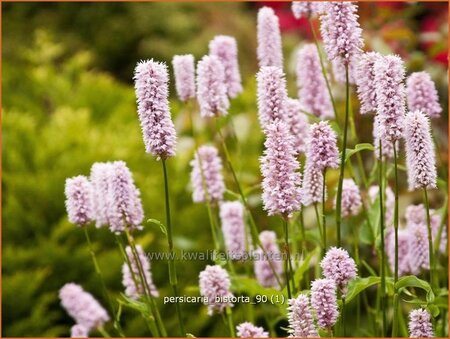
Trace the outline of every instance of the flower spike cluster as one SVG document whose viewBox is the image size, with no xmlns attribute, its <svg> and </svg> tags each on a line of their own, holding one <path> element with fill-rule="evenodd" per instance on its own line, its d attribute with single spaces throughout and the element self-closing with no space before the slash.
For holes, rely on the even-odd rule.
<svg viewBox="0 0 450 339">
<path fill-rule="evenodd" d="M 302 203 L 305 207 L 315 203 L 322 203 L 323 177 L 323 172 L 314 165 L 310 157 L 307 157 L 304 172 L 302 190 Z"/>
<path fill-rule="evenodd" d="M 195 97 L 196 88 L 195 87 L 195 70 L 194 57 L 190 54 L 185 55 L 175 55 L 172 60 L 172 63 L 174 72 L 176 89 L 178 96 L 181 101 L 185 102 L 190 99 Z"/>
<path fill-rule="evenodd" d="M 194 158 L 190 163 L 192 167 L 191 178 L 191 182 L 193 190 L 193 194 L 192 197 L 194 202 L 204 202 L 209 201 L 215 203 L 222 201 L 225 190 L 225 186 L 222 174 L 221 172 L 223 167 L 221 158 L 219 157 L 218 150 L 212 146 L 201 146 L 197 151 Z M 205 189 L 206 187 L 206 194 L 205 195 Z"/>
<path fill-rule="evenodd" d="M 427 72 L 414 72 L 408 77 L 406 82 L 407 86 L 406 90 L 407 94 L 407 103 L 409 111 L 422 111 L 431 118 L 439 118 L 442 111 L 442 108 L 439 102 L 438 94 L 435 85 L 430 76 Z"/>
<path fill-rule="evenodd" d="M 294 338 L 318 338 L 319 336 L 316 327 L 315 328 L 313 317 L 311 313 L 309 298 L 306 295 L 300 294 L 297 298 L 288 300 L 288 312 L 289 330 L 288 328 L 289 337 Z"/>
<path fill-rule="evenodd" d="M 412 310 L 409 314 L 409 322 L 408 326 L 409 330 L 410 338 L 425 338 L 434 337 L 432 325 L 431 320 L 431 316 L 427 310 L 423 309 Z"/>
<path fill-rule="evenodd" d="M 111 204 L 112 204 L 110 195 L 112 175 L 113 175 L 112 168 L 113 168 L 112 163 L 94 163 L 91 167 L 90 176 L 90 180 L 92 184 L 93 190 L 93 204 L 94 216 L 96 223 L 96 227 L 99 228 L 109 224 L 109 220 L 111 208 Z"/>
<path fill-rule="evenodd" d="M 292 7 L 291 5 L 292 12 L 294 16 L 296 19 L 305 18 L 309 18 L 318 14 L 319 10 L 319 4 L 317 3 L 305 1 L 292 1 Z"/>
<path fill-rule="evenodd" d="M 294 148 L 296 153 L 298 154 L 306 152 L 306 147 L 308 139 L 309 133 L 309 124 L 307 116 L 302 112 L 302 107 L 299 100 L 288 98 L 285 104 L 285 118 L 286 122 L 290 129 L 290 133 L 294 139 Z"/>
<path fill-rule="evenodd" d="M 283 264 L 279 247 L 277 244 L 276 234 L 272 231 L 262 231 L 259 236 L 259 239 L 264 249 L 264 252 L 261 248 L 257 248 L 254 253 L 255 257 L 254 270 L 256 278 L 260 285 L 264 287 L 273 287 L 278 288 L 280 287 L 273 271 L 273 269 L 280 278 L 283 272 Z"/>
<path fill-rule="evenodd" d="M 246 233 L 244 221 L 244 206 L 238 201 L 223 202 L 220 206 L 220 214 L 223 236 L 228 253 L 233 260 L 240 260 L 245 256 L 250 238 Z"/>
<path fill-rule="evenodd" d="M 409 189 L 412 190 L 420 188 L 435 188 L 437 179 L 436 162 L 433 142 L 432 141 L 428 118 L 420 111 L 415 111 L 407 114 L 405 121 L 405 141 L 407 164 Z"/>
<path fill-rule="evenodd" d="M 174 125 L 171 119 L 168 97 L 168 82 L 169 80 L 167 67 L 165 63 L 148 60 L 137 63 L 134 77 L 135 83 L 135 89 L 138 106 L 138 111 L 146 152 L 151 154 L 159 159 L 165 159 L 175 155 L 176 139 L 176 133 Z"/>
<path fill-rule="evenodd" d="M 357 275 L 357 268 L 354 260 L 351 258 L 346 250 L 341 248 L 331 247 L 327 252 L 325 256 L 322 260 L 320 264 L 323 271 L 324 276 L 328 279 L 333 280 L 342 293 L 345 294 L 347 285 L 349 281 L 355 279 Z"/>
<path fill-rule="evenodd" d="M 357 12 L 358 8 L 356 4 L 349 2 L 329 2 L 325 8 L 325 14 L 320 17 L 321 23 L 321 34 L 323 39 L 325 50 L 330 61 L 338 59 L 344 64 L 348 64 L 353 56 L 360 54 L 363 46 L 363 41 L 361 36 L 362 31 L 358 22 L 358 17 Z"/>
<path fill-rule="evenodd" d="M 313 44 L 307 44 L 298 51 L 296 65 L 296 70 L 298 94 L 302 107 L 308 112 L 323 119 L 328 118 L 333 116 L 333 109 L 331 99 L 326 85 L 326 81 L 322 72 L 319 56 L 316 46 Z"/>
<path fill-rule="evenodd" d="M 316 313 L 317 319 L 318 324 L 320 328 L 329 330 L 336 322 L 338 318 L 339 314 L 337 302 L 336 291 L 336 285 L 334 281 L 330 279 L 317 279 L 312 282 L 311 291 L 311 304 Z"/>
<path fill-rule="evenodd" d="M 222 313 L 226 307 L 233 307 L 233 304 L 229 300 L 234 296 L 230 291 L 231 284 L 228 273 L 227 271 L 218 265 L 210 266 L 212 265 L 207 265 L 205 269 L 199 274 L 199 280 L 200 294 L 208 299 L 208 315 L 212 315 L 215 312 Z M 216 298 L 221 300 L 216 300 Z"/>
<path fill-rule="evenodd" d="M 197 98 L 200 108 L 200 112 L 201 116 L 206 118 L 211 117 L 224 116 L 228 114 L 229 104 L 229 100 L 227 94 L 227 88 L 225 82 L 225 70 L 222 63 L 218 57 L 206 55 L 199 62 L 197 68 Z"/>
<path fill-rule="evenodd" d="M 92 221 L 94 217 L 93 206 L 93 189 L 91 184 L 87 177 L 80 175 L 66 180 L 65 189 L 66 200 L 65 202 L 69 220 L 72 223 L 78 226 L 83 226 Z"/>
<path fill-rule="evenodd" d="M 244 322 L 235 327 L 237 331 L 236 333 L 239 338 L 268 338 L 269 336 L 268 332 L 263 329 L 265 328 L 261 327 L 258 327 L 249 322 Z"/>
<path fill-rule="evenodd" d="M 339 165 L 339 151 L 337 145 L 337 135 L 326 121 L 321 121 L 321 122 L 311 125 L 310 130 L 309 144 L 308 146 L 307 155 L 316 168 L 320 171 L 322 171 L 327 168 L 337 168 Z"/>
<path fill-rule="evenodd" d="M 257 22 L 257 38 L 258 42 L 257 51 L 257 56 L 260 67 L 269 66 L 274 66 L 282 68 L 283 64 L 282 45 L 279 23 L 279 19 L 271 8 L 267 7 L 263 7 L 258 11 Z"/>
<path fill-rule="evenodd" d="M 362 206 L 362 201 L 359 189 L 353 179 L 344 179 L 343 182 L 341 207 L 342 205 L 342 216 L 347 217 L 352 215 L 354 216 L 358 214 Z M 336 206 L 336 200 L 335 203 Z"/>
<path fill-rule="evenodd" d="M 218 58 L 224 66 L 224 79 L 227 89 L 227 93 L 230 98 L 234 98 L 243 90 L 241 82 L 241 77 L 239 69 L 237 44 L 235 38 L 228 36 L 218 35 L 209 44 L 209 54 Z"/>
<path fill-rule="evenodd" d="M 374 67 L 377 59 L 380 58 L 380 54 L 376 52 L 368 52 L 362 54 L 359 58 L 356 66 L 355 73 L 355 80 L 357 87 L 358 98 L 359 98 L 361 104 L 360 113 L 362 114 L 366 114 L 370 112 L 375 112 L 377 108 L 376 92 L 375 87 L 375 71 Z"/>
<path fill-rule="evenodd" d="M 296 153 L 294 149 L 293 139 L 286 124 L 282 122 L 278 122 L 268 126 L 267 130 L 264 155 L 261 159 L 261 172 L 263 176 L 263 183 L 262 181 L 263 192 L 262 196 L 264 208 L 270 215 L 280 215 L 290 217 L 292 213 L 299 210 L 301 205 L 301 175 L 299 171 L 299 164 L 296 158 Z"/>
</svg>

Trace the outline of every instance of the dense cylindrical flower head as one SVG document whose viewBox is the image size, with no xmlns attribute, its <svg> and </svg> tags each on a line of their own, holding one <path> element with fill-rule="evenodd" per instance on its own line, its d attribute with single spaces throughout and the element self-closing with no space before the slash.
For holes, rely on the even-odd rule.
<svg viewBox="0 0 450 339">
<path fill-rule="evenodd" d="M 273 287 L 278 288 L 280 287 L 276 278 L 274 271 L 280 279 L 283 272 L 283 265 L 282 256 L 278 245 L 277 245 L 275 232 L 271 231 L 262 231 L 259 236 L 261 244 L 265 251 L 265 253 L 261 248 L 257 248 L 254 252 L 254 270 L 256 278 L 260 285 L 264 287 Z"/>
<path fill-rule="evenodd" d="M 398 272 L 399 276 L 403 276 L 410 272 L 410 261 L 409 257 L 410 235 L 408 230 L 404 229 L 398 229 Z M 395 236 L 394 231 L 391 226 L 386 236 L 386 252 L 388 257 L 390 268 L 393 273 L 395 269 Z"/>
<path fill-rule="evenodd" d="M 238 50 L 235 38 L 230 36 L 218 35 L 209 44 L 209 54 L 217 57 L 223 65 L 224 69 L 224 79 L 228 96 L 232 98 L 236 97 L 243 90 L 241 82 L 241 78 L 238 61 Z"/>
<path fill-rule="evenodd" d="M 281 68 L 269 66 L 267 67 L 262 67 L 257 75 L 257 93 L 258 115 L 261 126 L 264 130 L 273 122 L 281 121 L 285 121 L 286 117 L 285 106 L 288 98 L 286 85 L 285 74 Z"/>
<path fill-rule="evenodd" d="M 196 93 L 195 80 L 195 70 L 194 57 L 190 53 L 185 55 L 175 55 L 172 60 L 173 69 L 174 71 L 176 91 L 178 96 L 181 101 L 185 102 L 191 98 L 194 98 Z"/>
<path fill-rule="evenodd" d="M 337 135 L 326 121 L 322 121 L 311 125 L 310 130 L 309 142 L 307 152 L 307 156 L 318 170 L 322 171 L 327 168 L 337 168 L 339 165 L 339 151 L 337 145 Z"/>
<path fill-rule="evenodd" d="M 128 262 L 125 262 L 122 267 L 122 282 L 125 289 L 125 295 L 133 299 L 137 299 L 141 296 L 146 294 L 146 291 L 150 291 L 150 294 L 154 297 L 158 297 L 159 293 L 153 282 L 150 262 L 148 258 L 140 245 L 136 245 L 136 250 L 139 263 L 137 261 L 131 247 L 127 246 L 126 249 L 126 254 L 128 258 Z M 141 272 L 140 267 L 144 276 L 144 285 L 139 277 Z M 129 261 L 131 269 L 128 264 Z"/>
<path fill-rule="evenodd" d="M 399 139 L 403 136 L 404 119 L 405 111 L 405 88 L 404 84 L 405 70 L 403 61 L 398 55 L 389 55 L 378 58 L 375 62 L 374 68 L 375 78 L 375 90 L 377 105 L 377 115 L 379 116 L 380 134 L 380 138 L 385 139 L 391 143 Z"/>
<path fill-rule="evenodd" d="M 304 172 L 303 176 L 302 193 L 302 203 L 305 207 L 315 203 L 322 203 L 323 185 L 323 172 L 314 165 L 309 157 L 306 160 Z M 325 188 L 325 196 L 326 194 L 326 186 Z"/>
<path fill-rule="evenodd" d="M 96 222 L 96 227 L 98 228 L 108 224 L 109 223 L 108 219 L 111 203 L 110 191 L 110 187 L 112 176 L 112 163 L 94 163 L 91 168 L 90 176 L 90 180 L 92 184 L 93 190 L 93 204 L 94 218 Z"/>
<path fill-rule="evenodd" d="M 200 146 L 197 151 L 194 158 L 190 163 L 192 167 L 191 176 L 191 184 L 193 189 L 193 193 L 192 197 L 194 202 L 204 202 L 209 201 L 215 203 L 222 201 L 225 188 L 224 180 L 221 172 L 223 167 L 221 158 L 219 157 L 218 150 L 212 146 Z M 206 195 L 204 190 L 205 186 L 207 191 Z"/>
<path fill-rule="evenodd" d="M 236 326 L 237 333 L 236 331 L 236 333 L 239 338 L 268 338 L 269 336 L 268 332 L 263 329 L 265 328 L 261 327 L 258 327 L 249 322 L 244 322 Z"/>
<path fill-rule="evenodd" d="M 228 300 L 233 297 L 233 295 L 230 290 L 231 284 L 228 273 L 227 271 L 218 265 L 210 266 L 212 265 L 207 265 L 205 269 L 199 274 L 199 284 L 201 297 L 202 296 L 207 298 L 208 311 L 208 315 L 212 315 L 216 311 L 220 313 L 227 307 L 233 307 L 233 304 Z"/>
<path fill-rule="evenodd" d="M 290 98 L 288 98 L 285 104 L 285 117 L 287 125 L 289 126 L 290 132 L 294 140 L 294 148 L 297 154 L 306 152 L 306 147 L 308 139 L 309 133 L 309 124 L 307 116 L 301 112 L 303 108 L 298 100 Z"/>
<path fill-rule="evenodd" d="M 318 324 L 320 328 L 325 329 L 330 329 L 336 322 L 338 318 L 339 314 L 337 302 L 336 291 L 336 285 L 334 281 L 330 279 L 317 279 L 312 282 L 311 287 L 311 304 L 316 313 L 317 319 Z"/>
<path fill-rule="evenodd" d="M 259 8 L 257 19 L 257 38 L 258 42 L 257 49 L 257 56 L 259 64 L 259 67 L 270 66 L 276 66 L 282 68 L 283 66 L 282 42 L 279 24 L 279 20 L 272 8 L 266 7 Z"/>
<path fill-rule="evenodd" d="M 383 125 L 380 124 L 381 118 L 379 115 L 375 115 L 373 123 L 373 128 L 374 148 L 374 152 L 377 159 L 380 159 L 380 139 L 381 141 L 381 156 L 383 160 L 390 159 L 394 159 L 394 147 L 393 142 L 383 136 Z M 396 143 L 396 149 L 398 152 L 398 140 Z"/>
<path fill-rule="evenodd" d="M 199 62 L 197 66 L 197 98 L 200 109 L 200 113 L 202 117 L 210 117 L 223 116 L 228 114 L 229 104 L 229 100 L 227 94 L 227 89 L 225 81 L 225 71 L 222 62 L 215 56 L 205 55 Z"/>
<path fill-rule="evenodd" d="M 434 145 L 432 140 L 428 118 L 421 111 L 415 111 L 407 114 L 405 121 L 405 142 L 408 178 L 409 189 L 412 190 L 420 188 L 435 188 L 436 186 L 437 175 Z"/>
<path fill-rule="evenodd" d="M 435 85 L 430 76 L 427 72 L 421 71 L 423 72 L 414 72 L 408 77 L 406 83 L 407 103 L 409 111 L 417 111 L 419 110 L 425 113 L 429 118 L 439 118 L 442 111 L 442 108 L 439 102 L 438 94 Z"/>
<path fill-rule="evenodd" d="M 240 260 L 244 258 L 250 245 L 250 238 L 246 231 L 244 220 L 244 207 L 240 201 L 229 201 L 227 202 L 223 202 L 220 206 L 220 214 L 222 230 L 227 251 L 230 257 L 235 260 Z"/>
<path fill-rule="evenodd" d="M 311 312 L 309 299 L 305 294 L 300 294 L 297 298 L 289 299 L 288 302 L 288 317 L 289 327 L 288 329 L 289 337 L 294 338 L 319 338 L 317 330 L 314 324 L 314 320 Z"/>
<path fill-rule="evenodd" d="M 166 159 L 175 155 L 176 147 L 176 131 L 171 117 L 168 98 L 169 91 L 168 86 L 169 77 L 167 67 L 165 63 L 148 60 L 137 63 L 134 77 L 135 83 L 135 89 L 138 106 L 138 111 L 146 152 L 158 158 Z"/>
<path fill-rule="evenodd" d="M 376 92 L 375 87 L 375 71 L 374 66 L 377 59 L 380 58 L 380 54 L 376 52 L 367 52 L 360 55 L 356 64 L 355 71 L 355 80 L 357 87 L 357 92 L 360 103 L 360 113 L 365 114 L 371 112 L 375 112 L 377 108 Z"/>
<path fill-rule="evenodd" d="M 108 217 L 109 226 L 111 231 L 115 233 L 123 232 L 128 227 L 130 230 L 142 228 L 141 224 L 144 218 L 144 214 L 142 204 L 140 197 L 140 192 L 135 185 L 132 175 L 125 162 L 121 161 L 112 162 L 110 188 L 110 203 Z"/>
<path fill-rule="evenodd" d="M 78 324 L 71 326 L 71 338 L 88 338 L 89 334 L 88 330 L 82 325 Z"/>
<path fill-rule="evenodd" d="M 359 188 L 356 184 L 353 179 L 344 179 L 342 189 L 342 201 L 341 199 L 342 215 L 343 217 L 347 217 L 352 215 L 354 216 L 358 214 L 361 209 L 362 205 L 362 201 Z M 335 202 L 335 208 L 336 206 L 336 200 Z"/>
<path fill-rule="evenodd" d="M 427 310 L 421 308 L 413 310 L 409 313 L 409 323 L 408 325 L 410 338 L 423 338 L 434 337 L 432 325 L 431 320 L 431 316 Z"/>
<path fill-rule="evenodd" d="M 354 260 L 351 258 L 346 250 L 341 248 L 331 247 L 327 252 L 325 256 L 322 260 L 320 264 L 323 271 L 324 276 L 328 279 L 333 280 L 342 293 L 345 294 L 346 286 L 350 280 L 356 279 L 357 273 L 357 268 Z"/>
<path fill-rule="evenodd" d="M 79 175 L 75 177 L 66 179 L 65 186 L 65 194 L 66 198 L 65 203 L 69 221 L 70 222 L 78 226 L 83 226 L 92 221 L 94 217 L 93 204 L 93 190 L 92 185 L 87 177 Z"/>
<path fill-rule="evenodd" d="M 321 68 L 320 61 L 317 49 L 314 44 L 306 44 L 297 52 L 296 71 L 298 94 L 301 104 L 305 111 L 309 112 L 323 119 L 333 116 L 333 109 L 331 99 L 326 85 L 326 81 Z"/>
<path fill-rule="evenodd" d="M 391 226 L 393 222 L 394 209 L 395 203 L 395 197 L 393 192 L 390 186 L 386 186 L 385 190 L 384 201 L 384 206 L 385 220 L 386 226 Z M 379 197 L 379 186 L 373 185 L 374 186 L 370 186 L 368 193 L 371 203 L 374 203 Z"/>
<path fill-rule="evenodd" d="M 408 231 L 410 235 L 409 250 L 409 261 L 411 273 L 415 274 L 419 273 L 421 269 L 429 270 L 430 266 L 429 254 L 427 229 L 426 225 L 422 224 L 412 224 L 408 226 Z"/>
<path fill-rule="evenodd" d="M 362 31 L 358 22 L 358 17 L 357 12 L 358 8 L 356 4 L 349 2 L 330 2 L 326 7 L 325 14 L 320 17 L 321 23 L 321 33 L 324 44 L 324 47 L 329 60 L 339 59 L 343 63 L 348 63 L 352 57 L 360 53 L 363 46 L 363 41 L 361 36 Z"/>
<path fill-rule="evenodd" d="M 283 122 L 278 122 L 268 126 L 266 133 L 266 138 L 264 155 L 261 159 L 261 171 L 263 178 L 262 186 L 263 190 L 262 196 L 264 209 L 271 215 L 279 214 L 283 216 L 290 217 L 292 213 L 299 210 L 301 206 L 301 173 L 298 171 L 300 166 L 296 158 L 296 153 L 294 149 L 293 138 L 290 134 L 287 125 Z"/>
<path fill-rule="evenodd" d="M 59 296 L 62 306 L 67 312 L 76 322 L 78 324 L 83 326 L 88 331 L 104 325 L 110 319 L 106 311 L 90 293 L 84 291 L 81 286 L 74 283 L 66 283 L 59 291 Z"/>
<path fill-rule="evenodd" d="M 291 5 L 292 12 L 293 14 L 296 19 L 305 18 L 309 18 L 318 14 L 319 8 L 318 3 L 306 1 L 292 1 L 292 7 Z"/>
</svg>

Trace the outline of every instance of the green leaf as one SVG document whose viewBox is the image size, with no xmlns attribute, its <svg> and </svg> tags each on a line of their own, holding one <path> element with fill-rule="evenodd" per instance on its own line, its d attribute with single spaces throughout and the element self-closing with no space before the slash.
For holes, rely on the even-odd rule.
<svg viewBox="0 0 450 339">
<path fill-rule="evenodd" d="M 440 313 L 439 307 L 435 305 L 432 304 L 427 306 L 428 311 L 429 311 L 433 318 L 436 318 Z"/>
<path fill-rule="evenodd" d="M 167 236 L 167 230 L 164 224 L 162 224 L 159 220 L 155 219 L 148 219 L 147 222 L 154 224 L 160 227 L 161 230 L 163 234 Z"/>
<path fill-rule="evenodd" d="M 374 150 L 374 148 L 372 144 L 368 143 L 359 143 L 361 144 L 357 144 L 354 149 L 347 149 L 346 151 L 346 155 L 345 162 L 347 162 L 350 158 L 352 156 L 357 153 L 365 150 L 372 151 Z"/>
<path fill-rule="evenodd" d="M 360 293 L 364 290 L 376 284 L 380 283 L 380 277 L 374 276 L 368 276 L 370 277 L 362 278 L 357 278 L 349 283 L 348 288 L 348 290 L 346 296 L 346 303 L 350 302 L 353 299 Z"/>
<path fill-rule="evenodd" d="M 400 290 L 407 287 L 415 287 L 420 288 L 426 291 L 427 295 L 426 296 L 427 303 L 433 303 L 435 297 L 431 287 L 428 282 L 425 281 L 420 279 L 415 276 L 406 276 L 400 278 L 395 285 L 396 289 Z"/>
<path fill-rule="evenodd" d="M 135 310 L 142 314 L 149 316 L 148 308 L 146 304 L 140 301 L 132 299 L 121 293 L 121 298 L 122 296 L 123 300 L 119 299 L 117 299 L 120 305 L 121 304 L 127 307 Z"/>
</svg>

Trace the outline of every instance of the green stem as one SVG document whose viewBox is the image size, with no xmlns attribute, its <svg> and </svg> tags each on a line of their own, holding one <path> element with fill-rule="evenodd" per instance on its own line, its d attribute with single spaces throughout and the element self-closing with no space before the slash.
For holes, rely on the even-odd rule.
<svg viewBox="0 0 450 339">
<path fill-rule="evenodd" d="M 99 326 L 97 329 L 102 335 L 105 338 L 111 338 L 111 335 L 105 330 L 103 326 Z"/>
<path fill-rule="evenodd" d="M 382 315 L 382 330 L 381 337 L 384 337 L 386 334 L 386 320 L 385 297 L 385 288 L 386 284 L 385 269 L 385 254 L 384 231 L 384 219 L 385 221 L 384 212 L 384 206 L 383 199 L 384 193 L 383 177 L 383 173 L 382 148 L 381 138 L 379 141 L 379 192 L 380 216 L 380 253 L 381 257 L 380 272 L 381 283 L 380 290 L 381 288 L 380 297 L 380 307 Z"/>
<path fill-rule="evenodd" d="M 313 35 L 314 42 L 316 46 L 319 57 L 319 59 L 323 76 L 325 80 L 327 88 L 331 101 L 333 108 L 334 113 L 336 122 L 339 124 L 337 111 L 335 102 L 334 98 L 332 94 L 331 88 L 324 63 L 322 54 L 318 41 L 315 30 L 312 23 L 312 21 L 310 18 L 308 19 L 311 31 Z"/>
<path fill-rule="evenodd" d="M 164 180 L 164 184 L 166 213 L 167 235 L 169 251 L 169 260 L 168 264 L 169 268 L 169 281 L 173 291 L 175 297 L 178 301 L 178 285 L 174 255 L 173 242 L 173 235 L 171 221 L 169 194 L 168 179 L 166 163 L 166 159 L 162 159 L 162 163 Z M 177 300 L 175 304 L 179 324 L 180 334 L 181 336 L 185 336 L 186 332 L 185 331 L 183 319 L 180 305 Z"/>
<path fill-rule="evenodd" d="M 323 235 L 323 231 L 321 221 L 320 215 L 319 217 L 318 207 L 317 203 L 314 203 L 314 208 L 317 222 L 319 231 L 320 242 L 321 246 L 321 250 L 322 258 L 325 254 L 325 247 Z"/>
<path fill-rule="evenodd" d="M 233 320 L 231 307 L 227 306 L 229 307 L 226 307 L 226 311 L 227 321 L 229 329 L 230 335 L 233 338 L 237 337 L 236 336 L 234 327 L 234 323 Z"/>
<path fill-rule="evenodd" d="M 435 272 L 435 264 L 433 248 L 432 233 L 430 216 L 428 195 L 426 187 L 424 187 L 423 190 L 424 194 L 424 198 L 426 209 L 427 224 L 428 236 L 429 249 L 430 271 L 430 284 L 432 288 L 436 288 L 434 276 Z"/>
<path fill-rule="evenodd" d="M 286 285 L 288 294 L 288 298 L 291 299 L 292 297 L 291 288 L 290 286 L 292 282 L 292 284 L 294 289 L 293 280 L 293 276 L 291 260 L 290 256 L 289 241 L 289 234 L 288 230 L 289 228 L 288 223 L 288 219 L 285 215 L 283 218 L 284 233 L 285 239 L 285 245 L 284 245 L 286 253 L 285 268 Z"/>
<path fill-rule="evenodd" d="M 323 243 L 324 251 L 326 251 L 327 243 L 327 239 L 326 234 L 327 236 L 326 219 L 325 209 L 326 189 L 326 167 L 323 171 L 323 176 L 322 195 L 322 217 L 323 239 Z"/>
<path fill-rule="evenodd" d="M 343 333 L 343 337 L 346 337 L 346 332 L 345 315 L 345 297 L 342 297 L 342 318 L 341 316 L 342 323 Z"/>
<path fill-rule="evenodd" d="M 394 287 L 398 280 L 398 237 L 399 217 L 399 213 L 398 180 L 397 157 L 396 143 L 394 140 L 393 144 L 394 156 L 394 165 L 395 187 L 394 226 L 395 253 L 394 260 L 395 260 L 394 269 Z M 395 287 L 394 302 L 393 324 L 392 333 L 392 337 L 397 337 L 398 331 L 398 316 L 399 300 L 398 291 Z"/>
<path fill-rule="evenodd" d="M 340 247 L 341 245 L 341 224 L 342 220 L 341 216 L 342 204 L 341 205 L 342 197 L 342 190 L 343 184 L 345 163 L 347 142 L 348 117 L 349 113 L 349 79 L 348 64 L 345 65 L 346 81 L 346 105 L 344 125 L 344 132 L 342 146 L 342 154 L 340 166 L 340 173 L 338 187 L 336 205 L 336 215 L 337 237 L 337 246 Z"/>
<path fill-rule="evenodd" d="M 304 219 L 303 212 L 303 207 L 300 211 L 300 225 L 302 237 L 302 255 L 304 255 L 308 251 L 307 247 L 307 243 L 305 229 Z M 305 285 L 308 290 L 310 283 L 309 273 L 309 269 L 307 269 L 305 273 Z"/>
</svg>

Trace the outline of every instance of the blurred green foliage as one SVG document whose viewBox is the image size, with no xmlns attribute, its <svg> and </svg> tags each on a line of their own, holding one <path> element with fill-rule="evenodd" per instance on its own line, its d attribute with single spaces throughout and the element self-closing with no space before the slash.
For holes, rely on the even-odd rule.
<svg viewBox="0 0 450 339">
<path fill-rule="evenodd" d="M 3 127 L 2 217 L 3 263 L 2 310 L 3 336 L 67 336 L 73 322 L 60 307 L 57 292 L 64 283 L 72 281 L 80 284 L 106 305 L 81 230 L 68 223 L 64 206 L 64 182 L 66 178 L 80 174 L 88 175 L 92 162 L 122 159 L 127 162 L 141 191 L 146 217 L 164 220 L 163 182 L 161 164 L 145 153 L 137 118 L 134 91 L 130 84 L 136 60 L 153 57 L 170 63 L 173 54 L 193 53 L 197 59 L 207 52 L 207 43 L 215 34 L 230 34 L 237 38 L 239 46 L 239 59 L 246 91 L 231 103 L 230 117 L 222 120 L 239 178 L 245 188 L 259 228 L 281 230 L 281 221 L 261 213 L 258 158 L 262 151 L 262 135 L 257 126 L 255 95 L 256 49 L 256 13 L 252 5 L 245 3 L 178 3 L 2 3 L 3 52 Z M 187 109 L 174 98 L 171 102 L 172 113 L 179 136 L 177 157 L 168 162 L 176 248 L 191 251 L 211 250 L 209 223 L 205 206 L 192 204 L 189 186 L 189 166 L 194 146 Z M 91 236 L 108 287 L 116 298 L 122 290 L 120 269 L 122 261 L 113 236 L 108 230 L 90 228 Z M 220 317 L 207 317 L 206 308 L 196 304 L 183 304 L 183 310 L 187 317 L 188 328 L 196 336 L 223 336 L 227 329 Z M 235 323 L 251 319 L 259 324 L 285 326 L 285 321 L 275 306 L 265 305 L 255 308 L 242 305 L 234 308 Z M 198 273 L 210 262 L 191 261 L 178 263 L 182 294 L 197 294 Z M 435 79 L 444 103 L 446 98 L 446 73 L 440 65 L 427 66 L 427 55 L 416 53 L 407 60 L 410 69 L 427 68 Z M 166 241 L 157 225 L 145 224 L 145 230 L 137 234 L 137 240 L 148 251 L 167 251 Z M 131 310 L 123 310 L 124 331 L 129 336 L 148 336 L 144 322 Z M 299 41 L 299 36 L 291 32 L 284 36 L 286 62 L 291 96 L 296 95 L 292 73 L 292 52 Z M 152 262 L 153 278 L 162 296 L 170 294 L 166 262 Z M 215 127 L 204 122 L 196 115 L 194 122 L 201 142 L 219 143 L 216 138 Z M 164 305 L 160 299 L 158 305 L 170 334 L 178 334 L 174 305 Z M 371 142 L 371 119 L 355 113 L 360 141 Z M 443 163 L 442 168 L 446 167 L 447 141 L 446 123 L 435 128 Z M 305 213 L 310 239 L 317 237 L 313 211 L 308 209 Z M 255 290 L 254 281 L 242 279 L 237 286 L 242 292 Z M 225 175 L 228 189 L 236 191 L 233 181 L 228 170 Z M 376 39 L 372 44 L 390 52 L 388 45 Z M 337 171 L 329 171 L 330 186 L 337 181 Z M 338 100 L 342 96 L 343 86 L 335 85 Z M 361 251 L 370 258 L 372 249 L 368 246 Z M 370 167 L 371 155 L 363 153 Z M 230 192 L 226 198 L 235 199 Z"/>
</svg>

